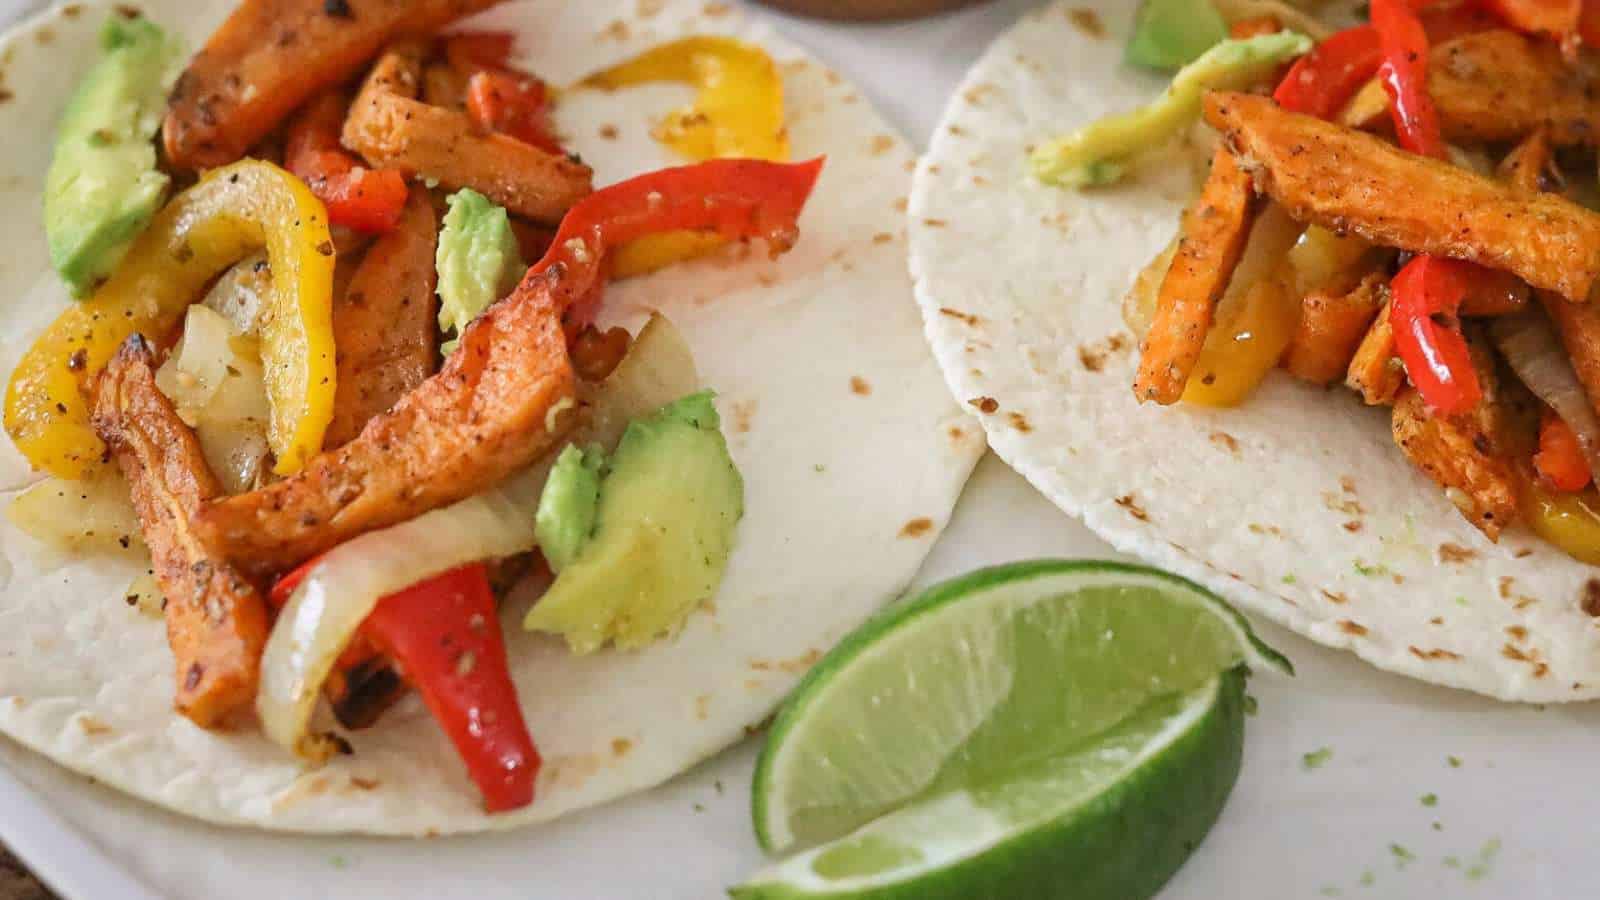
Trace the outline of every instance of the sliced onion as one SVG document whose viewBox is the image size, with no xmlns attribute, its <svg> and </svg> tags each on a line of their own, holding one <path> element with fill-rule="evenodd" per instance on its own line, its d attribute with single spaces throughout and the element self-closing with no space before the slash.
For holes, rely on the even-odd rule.
<svg viewBox="0 0 1600 900">
<path fill-rule="evenodd" d="M 167 361 L 157 372 L 156 383 L 159 389 L 171 399 L 180 417 L 192 427 L 224 380 L 234 353 L 229 341 L 233 333 L 228 322 L 223 316 L 204 306 L 190 306 L 186 314 L 183 335 Z"/>
<path fill-rule="evenodd" d="M 227 271 L 218 279 L 202 302 L 204 306 L 218 313 L 229 322 L 235 334 L 258 335 L 262 313 L 270 306 L 267 301 L 271 294 L 271 274 L 266 255 L 262 253 L 246 258 Z"/>
<path fill-rule="evenodd" d="M 1600 422 L 1553 326 L 1542 312 L 1536 310 L 1495 318 L 1489 325 L 1491 337 L 1501 354 L 1526 387 L 1559 415 L 1573 431 L 1592 472 L 1600 473 Z"/>
<path fill-rule="evenodd" d="M 309 729 L 325 681 L 341 653 L 380 600 L 429 577 L 477 561 L 521 553 L 535 547 L 534 514 L 554 454 L 519 474 L 492 490 L 393 527 L 365 534 L 330 551 L 314 566 L 281 611 L 265 648 L 256 706 L 266 736 L 299 758 L 314 763 L 327 759 L 337 743 Z M 603 383 L 584 390 L 572 442 L 614 447 L 629 421 L 695 390 L 699 384 L 687 345 L 671 323 L 658 317 L 647 324 L 620 365 Z"/>
<path fill-rule="evenodd" d="M 56 549 L 71 552 L 117 552 L 143 542 L 138 520 L 132 505 L 126 481 L 117 473 L 109 472 L 90 479 L 70 481 L 48 477 L 23 491 L 6 507 L 6 515 L 15 526 L 29 536 Z"/>
</svg>

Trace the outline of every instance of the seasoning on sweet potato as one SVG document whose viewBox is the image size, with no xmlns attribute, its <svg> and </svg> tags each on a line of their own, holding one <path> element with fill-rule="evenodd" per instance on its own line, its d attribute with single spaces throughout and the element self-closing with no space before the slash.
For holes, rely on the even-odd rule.
<svg viewBox="0 0 1600 900">
<path fill-rule="evenodd" d="M 1270 99 L 1235 93 L 1212 93 L 1206 99 L 1206 118 L 1218 129 L 1258 185 L 1299 219 L 1339 231 L 1353 231 L 1375 244 L 1426 254 L 1467 260 L 1515 274 L 1536 288 L 1555 291 L 1575 302 L 1586 302 L 1600 274 L 1600 216 L 1558 196 L 1525 192 L 1445 163 L 1407 153 L 1373 136 L 1280 109 Z"/>
<path fill-rule="evenodd" d="M 1428 87 L 1436 106 L 1445 139 L 1465 143 L 1515 141 L 1541 127 L 1547 127 L 1556 146 L 1593 145 L 1600 141 L 1600 82 L 1567 63 L 1557 45 L 1506 30 L 1493 30 L 1465 36 L 1435 46 L 1430 55 Z M 1339 117 L 1340 123 L 1360 128 L 1386 128 L 1389 122 L 1387 94 L 1379 80 L 1372 81 L 1353 98 Z"/>
<path fill-rule="evenodd" d="M 1358 393 L 1366 404 L 1371 406 L 1392 405 L 1405 381 L 1404 369 L 1397 355 L 1390 319 L 1388 303 L 1386 299 L 1359 344 L 1346 372 L 1346 385 Z"/>
<path fill-rule="evenodd" d="M 202 727 L 214 727 L 230 714 L 253 703 L 259 679 L 259 663 L 269 630 L 264 602 L 256 587 L 210 546 L 191 526 L 192 514 L 223 491 L 207 464 L 195 433 L 182 422 L 169 400 L 155 385 L 152 349 L 137 333 L 123 343 L 95 385 L 93 423 L 127 479 L 158 582 L 165 597 L 164 613 L 175 664 L 177 710 Z"/>
<path fill-rule="evenodd" d="M 303 102 L 357 74 L 384 46 L 402 35 L 428 35 L 455 20 L 495 5 L 501 0 L 417 0 L 407 3 L 379 0 L 244 0 L 214 34 L 178 80 L 170 99 L 163 130 L 167 158 L 176 167 L 189 170 L 218 167 L 237 160 Z"/>
<path fill-rule="evenodd" d="M 1139 402 L 1152 401 L 1166 406 L 1179 400 L 1203 348 L 1217 302 L 1226 289 L 1243 252 L 1254 214 L 1254 191 L 1249 176 L 1240 169 L 1231 154 L 1219 148 L 1201 195 L 1184 217 L 1180 244 L 1159 290 L 1154 320 L 1144 343 L 1134 390 Z"/>
<path fill-rule="evenodd" d="M 394 47 L 377 62 L 353 105 L 343 132 L 343 143 L 378 168 L 395 168 L 432 179 L 452 190 L 469 186 L 515 214 L 542 223 L 556 224 L 567 209 L 591 191 L 592 170 L 577 160 L 539 148 L 503 134 L 486 133 L 475 127 L 466 113 L 427 104 L 417 98 L 422 91 L 423 47 L 407 44 Z"/>
</svg>

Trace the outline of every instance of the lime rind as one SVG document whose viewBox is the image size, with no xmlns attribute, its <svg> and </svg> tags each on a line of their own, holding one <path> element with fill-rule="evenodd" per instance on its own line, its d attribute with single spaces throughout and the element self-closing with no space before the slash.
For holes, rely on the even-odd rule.
<svg viewBox="0 0 1600 900">
<path fill-rule="evenodd" d="M 953 791 L 925 798 L 874 821 L 843 838 L 810 849 L 771 866 L 729 893 L 737 900 L 813 900 L 853 898 L 880 900 L 961 900 L 996 898 L 1150 897 L 1162 887 L 1194 851 L 1220 815 L 1242 766 L 1245 672 L 1242 666 L 1216 675 L 1184 694 L 1159 699 L 1117 728 L 1107 740 L 1057 764 L 1078 778 L 1065 793 L 1026 773 L 1014 776 L 1002 790 L 1030 799 L 1032 808 L 1008 819 L 1004 800 L 997 810 L 992 787 Z M 1109 761 L 1082 758 L 1092 754 L 1113 757 Z"/>
<path fill-rule="evenodd" d="M 799 841 L 787 813 L 792 806 L 785 787 L 796 779 L 787 776 L 793 764 L 787 754 L 795 742 L 786 740 L 794 727 L 839 690 L 850 692 L 852 679 L 845 674 L 853 668 L 878 664 L 882 655 L 892 659 L 897 642 L 919 644 L 915 631 L 981 613 L 998 603 L 1019 606 L 1046 597 L 1076 594 L 1099 587 L 1150 591 L 1166 600 L 1189 605 L 1211 616 L 1231 634 L 1238 655 L 1218 661 L 1218 670 L 1241 664 L 1293 674 L 1289 661 L 1256 637 L 1245 619 L 1216 595 L 1189 580 L 1154 569 L 1119 562 L 1043 560 L 983 569 L 932 587 L 910 601 L 886 611 L 847 638 L 804 679 L 776 718 L 756 771 L 753 794 L 753 816 L 758 842 L 770 853 L 792 849 Z M 1010 687 L 1009 683 L 983 684 L 997 680 L 979 664 L 985 653 L 982 647 L 950 663 L 976 673 L 977 687 L 938 708 L 943 718 L 949 708 L 957 711 L 953 722 L 940 722 L 945 732 L 926 736 L 918 745 L 958 746 L 966 740 Z M 882 797 L 852 797 L 859 810 L 880 814 L 933 789 L 939 760 L 923 759 L 921 769 L 915 769 L 916 754 L 898 754 L 870 779 L 856 779 L 855 788 L 882 789 Z M 964 646 L 982 632 L 960 628 L 948 638 Z M 848 764 L 856 754 L 839 754 L 841 764 Z M 836 836 L 811 834 L 811 842 Z M 885 763 L 881 754 L 866 764 Z"/>
</svg>

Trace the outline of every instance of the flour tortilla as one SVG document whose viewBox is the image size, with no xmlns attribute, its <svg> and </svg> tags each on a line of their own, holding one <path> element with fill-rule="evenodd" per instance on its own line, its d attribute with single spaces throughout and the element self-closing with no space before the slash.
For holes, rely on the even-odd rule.
<svg viewBox="0 0 1600 900">
<path fill-rule="evenodd" d="M 902 212 L 913 154 L 849 84 L 779 39 L 720 6 L 697 2 L 545 2 L 510 3 L 472 24 L 518 31 L 521 63 L 561 85 L 671 38 L 694 33 L 732 33 L 763 44 L 782 64 L 795 159 L 828 153 L 829 163 L 802 221 L 801 243 L 778 262 L 734 246 L 721 256 L 608 288 L 606 316 L 634 327 L 658 309 L 684 332 L 703 381 L 717 391 L 731 450 L 745 476 L 747 511 L 722 590 L 677 638 L 637 653 L 572 658 L 557 639 L 522 634 L 519 624 L 529 598 L 515 595 L 505 612 L 511 659 L 531 729 L 546 760 L 534 806 L 508 815 L 487 816 L 455 753 L 414 696 L 390 711 L 376 728 L 350 735 L 355 754 L 308 773 L 255 732 L 208 734 L 172 712 L 171 662 L 162 624 L 125 605 L 122 595 L 139 562 L 54 556 L 6 524 L 0 524 L 0 731 L 84 774 L 175 811 L 215 822 L 294 831 L 416 835 L 479 831 L 538 822 L 660 783 L 748 734 L 824 651 L 907 585 L 941 531 L 983 444 L 980 430 L 950 400 L 922 337 L 906 268 Z M 9 134 L 0 168 L 0 236 L 9 252 L 0 265 L 0 364 L 8 373 L 35 334 L 70 300 L 49 267 L 38 212 L 53 123 L 77 78 L 91 62 L 104 7 L 35 18 L 0 43 L 0 81 L 17 94 L 0 108 L 0 129 Z M 565 97 L 556 124 L 595 169 L 597 185 L 680 162 L 649 138 L 650 120 L 693 97 L 687 88 L 667 86 Z M 147 1 L 141 7 L 197 47 L 230 9 L 229 2 Z M 0 441 L 0 484 L 13 489 L 33 478 L 8 442 Z"/>
<path fill-rule="evenodd" d="M 1597 573 L 1517 528 L 1493 545 L 1461 518 L 1439 488 L 1415 470 L 1391 441 L 1388 410 L 1364 408 L 1348 390 L 1315 390 L 1276 372 L 1243 407 L 1231 410 L 1137 405 L 1131 389 L 1138 347 L 1119 316 L 1121 301 L 1139 270 L 1167 244 L 1196 189 L 1194 147 L 1163 150 L 1118 187 L 1081 193 L 1047 187 L 1030 178 L 1025 159 L 1029 146 L 1155 97 L 1166 80 L 1120 64 L 1136 3 L 1072 0 L 1029 14 L 987 51 L 954 95 L 917 174 L 909 213 L 912 268 L 929 338 L 957 401 L 976 407 L 994 450 L 1054 502 L 1121 550 L 1203 582 L 1242 606 L 1329 646 L 1349 649 L 1383 669 L 1508 700 L 1551 703 L 1600 697 L 1600 628 L 1583 607 Z M 1104 27 L 1098 36 L 1086 10 Z"/>
</svg>

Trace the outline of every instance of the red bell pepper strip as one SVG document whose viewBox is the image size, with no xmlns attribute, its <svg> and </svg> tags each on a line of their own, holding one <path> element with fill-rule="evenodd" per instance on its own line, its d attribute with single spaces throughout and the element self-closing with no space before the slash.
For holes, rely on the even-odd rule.
<svg viewBox="0 0 1600 900">
<path fill-rule="evenodd" d="M 1407 264 L 1393 279 L 1390 320 L 1396 348 L 1409 377 L 1431 410 L 1447 415 L 1469 411 L 1482 399 L 1482 392 L 1467 344 L 1455 316 L 1478 267 L 1467 262 L 1420 255 Z"/>
<path fill-rule="evenodd" d="M 1600 47 L 1600 0 L 1583 0 L 1578 28 L 1580 38 L 1584 44 L 1590 47 Z"/>
<path fill-rule="evenodd" d="M 329 94 L 311 102 L 289 128 L 285 148 L 285 166 L 306 183 L 327 208 L 330 223 L 369 233 L 385 233 L 397 227 L 408 196 L 406 180 L 399 171 L 367 169 L 340 145 L 339 136 L 345 114 L 345 105 L 340 96 Z"/>
<path fill-rule="evenodd" d="M 1411 152 L 1438 159 L 1446 157 L 1437 111 L 1427 91 L 1427 75 L 1430 41 L 1420 19 L 1405 0 L 1373 0 L 1371 7 L 1372 23 L 1378 34 L 1384 60 L 1379 69 L 1379 75 L 1391 100 L 1391 113 L 1401 145 Z"/>
<path fill-rule="evenodd" d="M 1569 425 L 1552 411 L 1546 409 L 1542 416 L 1539 437 L 1539 448 L 1533 457 L 1533 464 L 1543 480 L 1559 491 L 1570 493 L 1582 490 L 1592 481 L 1592 473 L 1575 434 Z"/>
<path fill-rule="evenodd" d="M 553 153 L 565 152 L 556 138 L 550 118 L 550 93 L 546 84 L 539 78 L 511 67 L 508 62 L 516 39 L 510 32 L 463 32 L 445 37 L 444 46 L 445 57 L 455 69 L 468 76 L 466 104 L 468 114 L 476 125 L 483 130 L 505 134 Z"/>
<path fill-rule="evenodd" d="M 826 161 L 822 156 L 803 163 L 783 163 L 746 159 L 715 159 L 691 165 L 658 170 L 597 190 L 576 204 L 567 212 L 546 255 L 530 268 L 518 290 L 541 290 L 552 269 L 562 274 L 555 282 L 570 335 L 591 322 L 599 299 L 593 286 L 602 279 L 604 256 L 611 248 L 650 234 L 682 230 L 715 233 L 728 240 L 765 238 L 774 256 L 790 249 L 798 238 L 798 219 Z"/>
<path fill-rule="evenodd" d="M 515 809 L 531 804 L 541 760 L 527 728 L 510 674 L 502 632 L 485 566 L 481 562 L 452 570 L 382 599 L 363 624 L 360 634 L 397 663 L 405 680 L 416 689 L 457 750 L 491 813 Z M 317 561 L 313 559 L 277 582 L 270 593 L 273 603 L 281 607 Z"/>
</svg>

